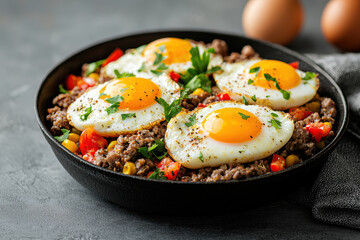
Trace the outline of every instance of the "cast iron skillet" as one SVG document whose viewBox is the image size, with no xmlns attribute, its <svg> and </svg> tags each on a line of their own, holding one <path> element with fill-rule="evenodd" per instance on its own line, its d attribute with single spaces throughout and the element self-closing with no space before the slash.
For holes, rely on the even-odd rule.
<svg viewBox="0 0 360 240">
<path fill-rule="evenodd" d="M 348 107 L 342 92 L 330 75 L 305 56 L 278 45 L 251 39 L 236 35 L 201 31 L 161 31 L 159 32 L 150 32 L 126 36 L 100 43 L 83 50 L 66 59 L 51 71 L 39 87 L 36 98 L 36 116 L 41 130 L 61 164 L 78 182 L 95 193 L 108 200 L 128 208 L 151 212 L 186 213 L 194 214 L 194 211 L 223 211 L 246 207 L 259 201 L 266 201 L 272 197 L 305 181 L 318 172 L 320 167 L 334 149 L 345 131 L 348 121 Z M 51 134 L 49 124 L 46 120 L 47 108 L 51 107 L 52 100 L 58 93 L 58 86 L 69 73 L 80 74 L 81 64 L 91 62 L 106 58 L 114 49 L 118 47 L 124 50 L 137 47 L 162 37 L 170 37 L 187 38 L 208 43 L 217 38 L 225 40 L 228 44 L 230 52 L 235 51 L 239 53 L 244 45 L 249 44 L 264 58 L 281 60 L 285 62 L 299 61 L 301 70 L 319 73 L 320 83 L 319 95 L 331 97 L 335 101 L 338 113 L 334 128 L 336 135 L 330 144 L 306 161 L 283 171 L 242 180 L 225 181 L 208 183 L 198 182 L 192 183 L 155 180 L 134 176 L 130 176 L 104 169 L 94 165 L 73 154 L 61 145 Z"/>
</svg>

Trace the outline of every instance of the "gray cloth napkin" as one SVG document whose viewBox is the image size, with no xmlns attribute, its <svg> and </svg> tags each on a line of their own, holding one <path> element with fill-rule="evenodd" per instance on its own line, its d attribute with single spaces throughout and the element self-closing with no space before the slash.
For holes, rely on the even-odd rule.
<svg viewBox="0 0 360 240">
<path fill-rule="evenodd" d="M 347 54 L 319 55 L 309 54 L 308 56 L 311 58 L 330 74 L 331 74 L 341 87 L 349 103 L 351 117 L 348 131 L 322 168 L 312 187 L 304 191 L 304 189 L 294 194 L 297 196 L 289 196 L 296 198 L 310 207 L 315 218 L 325 222 L 356 228 L 360 228 L 360 54 Z"/>
</svg>

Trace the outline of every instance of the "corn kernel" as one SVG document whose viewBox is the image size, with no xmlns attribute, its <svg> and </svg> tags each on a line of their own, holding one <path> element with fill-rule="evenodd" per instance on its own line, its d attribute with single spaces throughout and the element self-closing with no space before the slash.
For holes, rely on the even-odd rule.
<svg viewBox="0 0 360 240">
<path fill-rule="evenodd" d="M 300 161 L 299 157 L 295 155 L 290 155 L 286 157 L 285 163 L 286 167 L 290 167 L 295 165 L 299 163 Z"/>
<path fill-rule="evenodd" d="M 115 146 L 117 143 L 117 141 L 115 140 L 111 142 L 110 143 L 107 148 L 107 151 L 109 151 L 113 150 Z"/>
<path fill-rule="evenodd" d="M 136 172 L 136 168 L 134 163 L 132 162 L 126 162 L 123 168 L 123 173 L 129 175 L 134 175 Z"/>
<path fill-rule="evenodd" d="M 99 74 L 95 73 L 91 73 L 91 75 L 90 73 L 88 77 L 94 79 L 96 81 L 98 81 L 99 77 L 100 77 Z"/>
<path fill-rule="evenodd" d="M 76 143 L 79 141 L 80 136 L 78 134 L 74 133 L 70 133 L 68 137 L 68 140 L 72 141 Z"/>
<path fill-rule="evenodd" d="M 311 102 L 306 104 L 305 107 L 306 107 L 312 112 L 320 112 L 320 103 L 315 101 L 316 102 Z"/>
<path fill-rule="evenodd" d="M 75 142 L 74 142 L 70 140 L 67 139 L 63 141 L 62 144 L 65 147 L 73 153 L 77 153 L 79 149 L 78 148 L 78 147 Z"/>
<path fill-rule="evenodd" d="M 332 124 L 329 122 L 327 122 L 323 123 L 331 128 L 329 129 L 332 129 Z"/>
<path fill-rule="evenodd" d="M 191 94 L 196 95 L 200 95 L 205 92 L 204 91 L 204 90 L 200 88 L 198 88 Z"/>
</svg>

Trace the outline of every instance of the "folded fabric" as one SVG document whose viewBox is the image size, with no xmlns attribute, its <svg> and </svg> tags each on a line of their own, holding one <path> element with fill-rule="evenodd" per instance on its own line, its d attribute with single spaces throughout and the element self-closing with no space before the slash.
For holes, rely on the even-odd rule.
<svg viewBox="0 0 360 240">
<path fill-rule="evenodd" d="M 347 54 L 319 55 L 309 54 L 308 56 L 316 62 L 329 73 L 331 74 L 341 87 L 349 103 L 351 115 L 349 129 L 352 134 L 346 133 L 338 146 L 327 160 L 310 190 L 298 192 L 295 197 L 312 208 L 312 212 L 315 218 L 325 222 L 356 228 L 360 228 L 360 54 Z"/>
</svg>

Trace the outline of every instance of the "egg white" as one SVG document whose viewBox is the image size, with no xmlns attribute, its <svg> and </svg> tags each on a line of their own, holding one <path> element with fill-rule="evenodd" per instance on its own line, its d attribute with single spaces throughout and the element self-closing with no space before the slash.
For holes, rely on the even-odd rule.
<svg viewBox="0 0 360 240">
<path fill-rule="evenodd" d="M 125 54 L 117 60 L 110 63 L 104 67 L 104 76 L 112 78 L 116 77 L 114 71 L 117 70 L 121 73 L 122 72 L 127 72 L 136 74 L 143 65 L 146 66 L 142 72 L 146 72 L 151 75 L 156 76 L 155 74 L 151 73 L 151 70 L 156 70 L 158 65 L 154 66 L 152 62 L 148 61 L 142 54 L 142 53 L 135 49 L 131 49 Z M 192 68 L 192 61 L 188 61 L 183 63 L 175 63 L 167 65 L 168 69 L 161 71 L 165 74 L 169 73 L 170 71 L 174 71 L 178 73 L 186 73 L 187 69 Z M 210 57 L 209 68 L 216 66 L 222 65 L 223 60 L 221 56 L 217 54 L 210 53 Z M 207 48 L 202 44 L 196 44 L 196 45 L 192 43 L 193 47 L 198 46 L 201 56 Z"/>
<path fill-rule="evenodd" d="M 267 107 L 255 105 L 246 105 L 232 101 L 222 101 L 213 103 L 204 108 L 198 108 L 190 112 L 183 111 L 173 118 L 168 122 L 165 138 L 166 146 L 171 157 L 185 167 L 195 169 L 206 167 L 216 167 L 223 164 L 242 163 L 247 163 L 264 158 L 271 155 L 285 145 L 292 136 L 294 128 L 294 124 L 289 115 L 282 112 L 274 111 Z M 212 112 L 218 109 L 225 108 L 232 108 L 232 107 L 244 109 L 252 113 L 257 116 L 263 125 L 260 134 L 253 139 L 242 143 L 226 143 L 217 141 L 209 137 L 202 125 L 203 120 Z M 268 122 L 273 118 L 270 113 L 275 113 L 279 116 L 275 118 L 281 122 L 281 129 L 277 129 Z M 196 114 L 196 124 L 188 128 L 185 124 L 193 114 Z M 203 161 L 200 160 L 200 151 L 203 157 Z"/>
<path fill-rule="evenodd" d="M 160 122 L 165 120 L 164 110 L 162 106 L 156 102 L 152 105 L 144 109 L 134 110 L 121 109 L 114 113 L 108 114 L 105 109 L 112 105 L 111 104 L 99 98 L 100 90 L 104 87 L 116 81 L 115 79 L 102 84 L 98 85 L 88 90 L 69 106 L 67 113 L 67 117 L 71 125 L 81 131 L 88 127 L 92 127 L 96 132 L 105 137 L 116 137 L 120 135 L 133 132 L 144 129 L 148 129 Z M 174 100 L 180 97 L 180 88 L 178 84 L 173 81 L 166 75 L 156 77 L 151 76 L 151 81 L 157 85 L 161 91 L 161 97 L 169 104 Z M 92 112 L 84 122 L 79 117 L 84 114 L 90 105 L 92 106 Z M 137 117 L 130 117 L 123 120 L 121 114 L 125 114 L 128 113 L 135 113 Z M 137 73 L 136 76 L 138 77 L 150 79 L 149 75 L 145 73 Z"/>
<path fill-rule="evenodd" d="M 279 90 L 262 88 L 248 83 L 248 79 L 245 72 L 248 71 L 248 68 L 261 60 L 250 60 L 236 63 L 223 63 L 222 66 L 223 72 L 217 73 L 214 74 L 214 78 L 218 87 L 219 87 L 222 92 L 227 92 L 233 100 L 239 101 L 243 101 L 243 95 L 247 99 L 250 104 L 254 104 L 268 106 L 276 110 L 285 110 L 294 107 L 300 106 L 311 100 L 315 96 L 318 85 L 318 80 L 316 77 L 309 80 L 301 80 L 300 84 L 293 88 L 286 90 L 290 92 L 290 99 L 284 99 L 282 94 Z M 297 74 L 302 78 L 307 74 L 299 70 L 296 70 Z M 256 102 L 250 99 L 255 95 L 256 97 Z"/>
</svg>

